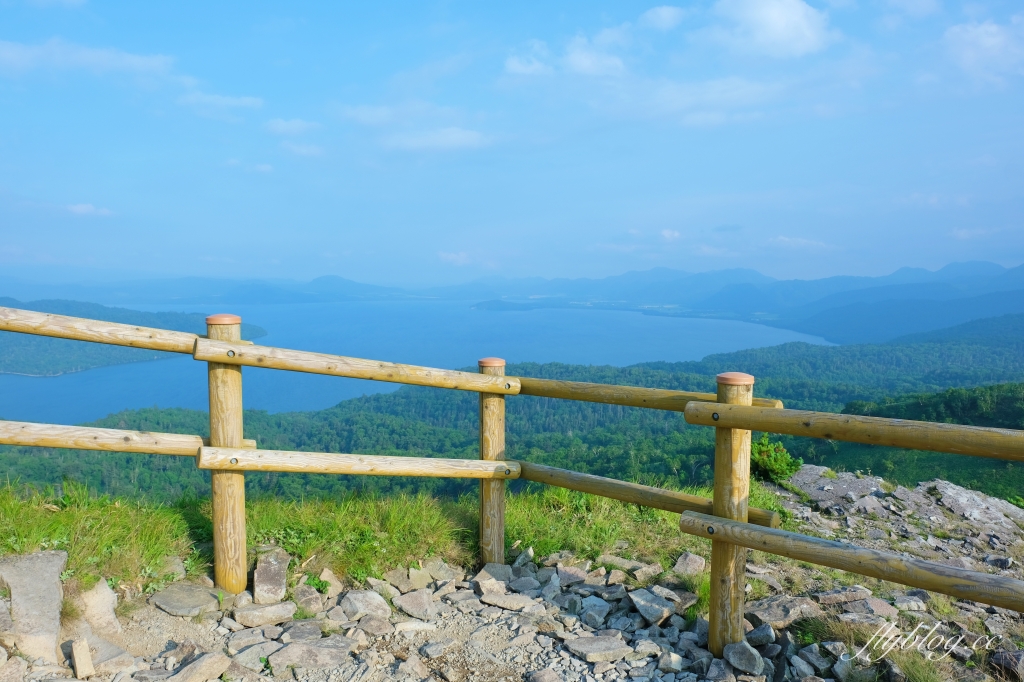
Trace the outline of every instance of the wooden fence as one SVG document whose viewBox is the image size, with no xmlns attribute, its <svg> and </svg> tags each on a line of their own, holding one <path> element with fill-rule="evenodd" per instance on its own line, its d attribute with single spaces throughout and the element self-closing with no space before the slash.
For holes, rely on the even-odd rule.
<svg viewBox="0 0 1024 682">
<path fill-rule="evenodd" d="M 0 421 L 0 444 L 196 457 L 198 467 L 211 470 L 215 584 L 237 594 L 248 586 L 244 502 L 244 471 L 480 478 L 480 561 L 505 562 L 505 480 L 519 478 L 679 513 L 681 531 L 712 540 L 709 650 L 720 657 L 725 644 L 742 641 L 746 553 L 750 548 L 1024 612 L 1024 581 L 961 569 L 784 531 L 777 512 L 748 507 L 751 430 L 1024 461 L 1024 431 L 985 428 L 782 409 L 781 401 L 753 397 L 754 377 L 736 371 L 718 375 L 716 394 L 505 376 L 505 361 L 490 357 L 479 361 L 479 373 L 445 370 L 254 345 L 240 339 L 241 318 L 226 314 L 208 316 L 206 336 L 5 308 L 0 308 L 0 330 L 187 354 L 208 364 L 211 437 Z M 480 396 L 480 460 L 472 460 L 259 450 L 256 442 L 243 439 L 242 366 L 268 368 L 478 392 Z M 716 427 L 713 499 L 505 458 L 505 399 L 519 394 L 683 412 L 687 423 Z"/>
</svg>

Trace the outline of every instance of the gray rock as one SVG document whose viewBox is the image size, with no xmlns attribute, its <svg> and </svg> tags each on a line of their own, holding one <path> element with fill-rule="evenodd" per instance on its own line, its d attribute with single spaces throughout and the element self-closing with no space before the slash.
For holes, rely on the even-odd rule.
<svg viewBox="0 0 1024 682">
<path fill-rule="evenodd" d="M 394 627 L 388 619 L 374 614 L 369 614 L 362 617 L 359 621 L 359 627 L 368 634 L 374 636 L 383 636 L 394 632 Z"/>
<path fill-rule="evenodd" d="M 96 675 L 91 656 L 88 641 L 84 638 L 73 641 L 71 647 L 71 660 L 76 679 L 85 680 Z"/>
<path fill-rule="evenodd" d="M 563 678 L 554 670 L 550 668 L 546 668 L 541 670 L 535 671 L 529 674 L 528 678 L 528 682 L 562 682 Z"/>
<path fill-rule="evenodd" d="M 180 583 L 176 583 L 155 594 L 149 599 L 152 604 L 171 615 L 188 618 L 193 618 L 203 614 L 219 610 L 218 594 L 215 590 L 202 586 Z"/>
<path fill-rule="evenodd" d="M 134 657 L 122 648 L 88 631 L 88 628 L 84 628 L 84 632 L 80 632 L 82 639 L 88 643 L 90 657 L 96 675 L 105 676 L 113 675 L 125 670 L 134 669 Z M 65 649 L 71 649 L 70 642 L 65 644 Z"/>
<path fill-rule="evenodd" d="M 322 636 L 322 632 L 320 622 L 316 620 L 303 620 L 291 622 L 284 626 L 284 631 L 278 639 L 283 643 L 289 643 L 299 641 L 319 640 Z"/>
<path fill-rule="evenodd" d="M 450 648 L 455 645 L 455 641 L 452 638 L 439 641 L 431 642 L 421 647 L 420 652 L 423 656 L 429 659 L 437 658 L 443 655 Z"/>
<path fill-rule="evenodd" d="M 597 628 L 603 625 L 604 621 L 611 609 L 611 605 L 606 601 L 596 596 L 588 596 L 582 600 L 581 606 L 582 612 L 581 618 L 585 624 L 593 628 Z"/>
<path fill-rule="evenodd" d="M 337 598 L 344 590 L 344 587 L 342 583 L 329 568 L 324 568 L 319 575 L 320 580 L 328 583 L 329 588 L 326 596 L 328 600 Z"/>
<path fill-rule="evenodd" d="M 529 576 L 525 576 L 513 580 L 508 584 L 508 588 L 519 593 L 539 590 L 541 586 L 539 582 L 534 578 Z"/>
<path fill-rule="evenodd" d="M 6 650 L 2 647 L 0 647 L 0 668 L 6 663 L 8 659 L 8 655 Z"/>
<path fill-rule="evenodd" d="M 321 611 L 324 605 L 323 596 L 314 588 L 308 585 L 303 584 L 295 587 L 293 591 L 293 599 L 298 607 L 310 614 L 315 614 Z"/>
<path fill-rule="evenodd" d="M 409 577 L 408 568 L 399 567 L 385 573 L 383 577 L 394 588 L 403 594 L 410 592 L 414 589 Z"/>
<path fill-rule="evenodd" d="M 247 629 L 234 633 L 228 637 L 226 645 L 228 653 L 233 656 L 239 652 L 249 647 L 266 641 L 262 629 L 258 628 Z"/>
<path fill-rule="evenodd" d="M 649 564 L 646 564 L 640 568 L 634 570 L 633 573 L 634 577 L 638 582 L 643 583 L 652 579 L 664 572 L 664 568 L 658 563 L 653 563 Z"/>
<path fill-rule="evenodd" d="M 736 678 L 731 665 L 727 661 L 720 659 L 713 659 L 710 664 L 707 671 L 703 676 L 710 682 L 735 682 Z"/>
<path fill-rule="evenodd" d="M 987 564 L 1000 569 L 1006 569 L 1011 568 L 1014 562 L 1010 556 L 987 555 L 984 561 Z"/>
<path fill-rule="evenodd" d="M 629 598 L 640 613 L 649 623 L 657 625 L 675 613 L 675 608 L 672 603 L 662 598 L 657 596 L 645 589 L 639 589 L 629 593 Z"/>
<path fill-rule="evenodd" d="M 375 591 L 365 590 L 351 590 L 342 597 L 339 606 L 349 620 L 356 621 L 367 615 L 375 615 L 386 619 L 391 616 L 391 609 L 383 597 Z"/>
<path fill-rule="evenodd" d="M 290 556 L 282 548 L 274 548 L 258 555 L 253 577 L 253 596 L 255 604 L 273 604 L 283 600 L 287 590 L 287 571 L 290 560 Z"/>
<path fill-rule="evenodd" d="M 512 565 L 513 568 L 520 568 L 533 561 L 535 555 L 533 547 L 529 547 L 517 556 Z"/>
<path fill-rule="evenodd" d="M 504 582 L 489 578 L 473 582 L 475 583 L 476 592 L 480 595 L 489 594 L 505 594 L 507 591 L 507 584 Z"/>
<path fill-rule="evenodd" d="M 514 577 L 511 566 L 504 564 L 492 563 L 488 563 L 473 577 L 473 582 L 478 582 L 486 580 L 496 580 L 507 584 L 512 581 Z"/>
<path fill-rule="evenodd" d="M 565 642 L 565 646 L 574 654 L 590 663 L 606 661 L 617 661 L 632 653 L 633 649 L 617 637 L 581 637 Z"/>
<path fill-rule="evenodd" d="M 23 682 L 28 670 L 28 664 L 23 658 L 16 656 L 11 658 L 0 667 L 0 682 Z"/>
<path fill-rule="evenodd" d="M 10 614 L 10 610 L 7 601 L 0 599 L 0 645 L 11 648 L 15 647 L 15 636 L 16 636 L 14 624 Z"/>
<path fill-rule="evenodd" d="M 357 650 L 357 644 L 354 640 L 336 635 L 314 642 L 298 642 L 289 644 L 272 654 L 269 658 L 269 662 L 273 670 L 285 670 L 291 667 L 312 669 L 341 667 L 351 660 L 350 654 Z"/>
<path fill-rule="evenodd" d="M 394 605 L 410 616 L 422 620 L 432 620 L 437 614 L 437 608 L 432 598 L 432 592 L 428 589 L 424 589 L 409 592 L 398 597 L 393 600 Z"/>
<path fill-rule="evenodd" d="M 45 551 L 25 555 L 4 557 L 0 562 L 0 582 L 8 587 L 11 601 L 10 614 L 13 625 L 15 645 L 22 654 L 31 659 L 41 658 L 48 664 L 54 665 L 59 662 L 58 643 L 60 632 L 60 615 L 63 593 L 60 577 L 67 563 L 67 553 L 63 551 Z"/>
<path fill-rule="evenodd" d="M 866 599 L 850 602 L 843 605 L 844 612 L 849 613 L 865 614 L 879 616 L 885 618 L 895 618 L 900 614 L 898 610 L 887 602 L 878 598 L 872 597 Z"/>
<path fill-rule="evenodd" d="M 219 678 L 231 666 L 231 659 L 219 652 L 199 654 L 193 661 L 182 667 L 172 676 L 167 679 L 173 682 L 205 682 Z"/>
<path fill-rule="evenodd" d="M 245 607 L 235 609 L 233 613 L 233 619 L 247 628 L 258 627 L 266 625 L 274 625 L 291 620 L 297 609 L 296 603 L 290 602 L 281 602 L 275 604 L 263 605 L 255 604 Z"/>
<path fill-rule="evenodd" d="M 645 565 L 641 562 L 626 559 L 610 554 L 602 554 L 597 558 L 597 563 L 611 566 L 622 571 L 633 571 L 641 568 Z"/>
<path fill-rule="evenodd" d="M 846 654 L 848 654 L 848 649 L 845 643 L 840 641 L 829 641 L 820 643 L 820 648 L 826 652 L 826 653 L 834 658 L 838 659 L 842 657 Z"/>
<path fill-rule="evenodd" d="M 832 667 L 832 674 L 834 678 L 840 682 L 847 682 L 851 677 L 854 671 L 852 660 L 846 657 L 839 657 Z"/>
<path fill-rule="evenodd" d="M 687 552 L 683 552 L 678 558 L 671 571 L 682 576 L 691 576 L 700 574 L 704 571 L 706 564 L 706 560 L 701 556 Z"/>
<path fill-rule="evenodd" d="M 161 568 L 160 575 L 168 577 L 173 581 L 184 580 L 187 574 L 183 560 L 179 557 L 175 555 L 170 555 L 165 557 Z"/>
<path fill-rule="evenodd" d="M 920 599 L 916 597 L 906 596 L 897 596 L 894 601 L 894 605 L 898 610 L 905 611 L 926 611 L 928 606 Z"/>
<path fill-rule="evenodd" d="M 409 570 L 409 580 L 412 586 L 413 590 L 424 589 L 434 580 L 428 571 L 410 567 Z"/>
<path fill-rule="evenodd" d="M 554 567 L 558 564 L 568 562 L 574 558 L 574 554 L 568 550 L 563 550 L 553 553 L 544 559 L 542 563 L 546 567 Z"/>
<path fill-rule="evenodd" d="M 821 617 L 824 613 L 817 604 L 805 597 L 793 597 L 785 595 L 776 595 L 746 605 L 745 616 L 755 627 L 767 623 L 777 630 L 783 629 L 798 621 L 806 618 Z"/>
<path fill-rule="evenodd" d="M 789 658 L 790 665 L 795 673 L 795 679 L 800 680 L 806 677 L 815 675 L 815 670 L 810 664 L 798 656 L 794 655 Z"/>
<path fill-rule="evenodd" d="M 681 672 L 684 668 L 684 659 L 678 654 L 670 651 L 662 653 L 657 660 L 657 669 L 665 673 L 676 673 Z"/>
<path fill-rule="evenodd" d="M 746 634 L 746 641 L 752 646 L 756 647 L 772 643 L 776 640 L 775 632 L 769 623 L 763 623 Z"/>
<path fill-rule="evenodd" d="M 880 616 L 870 614 L 856 613 L 842 613 L 837 616 L 839 621 L 846 624 L 855 625 L 880 626 L 887 621 Z"/>
<path fill-rule="evenodd" d="M 131 679 L 137 682 L 161 682 L 174 674 L 174 671 L 162 670 L 142 670 L 133 673 Z"/>
<path fill-rule="evenodd" d="M 560 583 L 563 586 L 570 586 L 575 584 L 582 583 L 587 579 L 587 572 L 580 568 L 571 566 L 558 566 L 557 570 Z"/>
<path fill-rule="evenodd" d="M 115 611 L 117 603 L 117 596 L 104 579 L 100 579 L 93 588 L 81 594 L 81 598 L 83 605 L 83 617 L 95 632 L 105 635 L 113 635 L 121 632 L 121 625 L 116 616 Z"/>
<path fill-rule="evenodd" d="M 453 580 L 459 582 L 464 579 L 465 573 L 461 568 L 450 566 L 444 562 L 441 558 L 436 557 L 427 560 L 423 565 L 426 570 L 434 580 L 439 582 Z"/>
<path fill-rule="evenodd" d="M 817 593 L 812 595 L 817 602 L 824 605 L 830 605 L 862 600 L 871 597 L 872 593 L 868 588 L 858 585 L 839 588 L 824 592 Z"/>
<path fill-rule="evenodd" d="M 710 625 L 708 621 L 701 617 L 697 617 L 691 625 L 689 630 L 695 637 L 695 641 L 698 646 L 707 646 L 708 640 Z"/>
<path fill-rule="evenodd" d="M 1015 680 L 1024 680 L 1024 651 L 998 651 L 993 654 L 989 660 L 990 664 L 994 666 Z"/>
<path fill-rule="evenodd" d="M 549 578 L 548 582 L 544 585 L 541 592 L 541 596 L 546 600 L 553 601 L 555 597 L 561 593 L 561 589 L 559 579 L 557 573 L 553 573 Z M 538 580 L 540 579 L 540 575 L 538 572 Z"/>
<path fill-rule="evenodd" d="M 252 594 L 247 590 L 235 595 L 233 603 L 234 607 L 242 607 L 247 606 L 253 603 Z"/>
<path fill-rule="evenodd" d="M 400 678 L 408 680 L 417 680 L 426 678 L 430 676 L 430 672 L 419 657 L 414 654 L 412 654 L 398 666 L 397 672 L 399 673 Z"/>
<path fill-rule="evenodd" d="M 821 655 L 818 644 L 814 643 L 799 650 L 799 657 L 811 665 L 815 669 L 816 673 L 823 674 L 830 669 L 832 664 L 830 660 Z"/>
<path fill-rule="evenodd" d="M 271 641 L 265 641 L 250 646 L 242 650 L 233 657 L 234 662 L 250 670 L 257 672 L 261 672 L 265 666 L 263 659 L 268 659 L 272 654 L 281 649 L 284 645 L 280 643 Z"/>
<path fill-rule="evenodd" d="M 396 588 L 389 582 L 385 580 L 380 580 L 373 578 L 367 578 L 367 583 L 375 593 L 376 592 L 386 599 L 393 599 L 403 593 Z"/>
<path fill-rule="evenodd" d="M 524 595 L 515 594 L 511 595 L 503 594 L 485 594 L 480 597 L 480 602 L 507 610 L 516 611 L 521 611 L 535 605 L 535 602 L 530 598 Z"/>
<path fill-rule="evenodd" d="M 723 658 L 731 664 L 734 668 L 753 675 L 760 675 L 763 669 L 763 661 L 761 655 L 749 644 L 745 641 L 726 645 L 723 651 Z"/>
<path fill-rule="evenodd" d="M 907 590 L 906 595 L 909 597 L 915 597 L 928 604 L 931 600 L 931 596 L 929 592 L 922 589 L 916 588 L 914 589 Z"/>
<path fill-rule="evenodd" d="M 757 648 L 763 659 L 773 659 L 781 653 L 782 647 L 778 644 L 772 643 L 759 646 Z"/>
<path fill-rule="evenodd" d="M 571 615 L 578 615 L 582 610 L 582 600 L 580 596 L 574 593 L 562 593 L 555 596 L 552 601 L 564 611 Z"/>
</svg>

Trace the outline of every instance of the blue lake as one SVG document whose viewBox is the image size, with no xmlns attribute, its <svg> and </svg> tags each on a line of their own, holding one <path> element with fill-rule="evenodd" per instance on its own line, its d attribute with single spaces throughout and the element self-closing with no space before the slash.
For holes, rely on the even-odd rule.
<svg viewBox="0 0 1024 682">
<path fill-rule="evenodd" d="M 259 344 L 446 368 L 474 367 L 479 357 L 500 356 L 511 362 L 527 361 L 624 366 L 641 362 L 697 360 L 710 354 L 798 341 L 822 344 L 822 339 L 786 330 L 733 321 L 661 317 L 616 311 L 547 309 L 507 312 L 473 310 L 470 303 L 397 301 L 235 306 L 223 311 L 204 306 L 187 306 L 187 311 L 206 308 L 208 312 L 232 312 L 270 332 Z M 207 409 L 206 366 L 185 355 L 167 360 L 106 367 L 52 378 L 0 375 L 0 419 L 73 424 L 94 420 L 124 409 L 158 406 Z M 393 390 L 395 385 L 261 369 L 245 368 L 243 378 L 245 407 L 273 412 L 318 410 L 364 394 Z M 123 306 L 149 310 L 182 310 L 181 306 Z"/>
</svg>

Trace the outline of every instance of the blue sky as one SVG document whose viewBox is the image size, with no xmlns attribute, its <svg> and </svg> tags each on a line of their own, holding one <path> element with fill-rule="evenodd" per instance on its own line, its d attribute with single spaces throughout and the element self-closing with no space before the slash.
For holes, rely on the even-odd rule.
<svg viewBox="0 0 1024 682">
<path fill-rule="evenodd" d="M 752 267 L 779 278 L 883 273 L 905 265 L 936 268 L 954 260 L 984 259 L 1017 266 L 1024 253 L 1024 4 L 1004 1 L 890 0 L 721 0 L 665 6 L 631 2 L 491 3 L 190 3 L 0 0 L 0 266 L 5 274 L 41 278 L 201 275 L 308 278 L 331 273 L 374 283 L 415 284 L 458 282 L 481 276 L 599 276 L 659 266 L 693 270 Z"/>
</svg>

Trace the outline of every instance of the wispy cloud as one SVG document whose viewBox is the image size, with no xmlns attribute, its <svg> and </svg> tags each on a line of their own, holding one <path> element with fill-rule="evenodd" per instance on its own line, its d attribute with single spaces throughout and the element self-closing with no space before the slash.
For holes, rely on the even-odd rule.
<svg viewBox="0 0 1024 682">
<path fill-rule="evenodd" d="M 44 43 L 34 45 L 0 40 L 0 72 L 17 74 L 39 69 L 64 70 L 82 70 L 94 73 L 124 73 L 140 75 L 170 75 L 175 59 L 165 55 L 140 55 L 112 48 L 95 48 L 78 45 L 54 38 Z"/>
<path fill-rule="evenodd" d="M 264 102 L 261 98 L 249 96 L 229 96 L 193 91 L 178 97 L 178 104 L 189 107 L 196 113 L 203 116 L 230 122 L 236 122 L 240 120 L 234 113 L 239 110 L 262 108 Z"/>
<path fill-rule="evenodd" d="M 964 241 L 976 239 L 988 236 L 996 232 L 998 230 L 982 228 L 975 228 L 973 229 L 955 229 L 952 231 L 952 235 L 955 239 Z"/>
<path fill-rule="evenodd" d="M 113 215 L 113 212 L 109 209 L 97 207 L 92 204 L 84 203 L 80 204 L 74 204 L 67 207 L 68 211 L 76 215 L 93 216 L 108 216 Z"/>
<path fill-rule="evenodd" d="M 671 241 L 678 240 L 681 236 L 680 232 L 675 230 L 667 229 L 663 229 L 660 234 L 667 241 Z"/>
<path fill-rule="evenodd" d="M 778 58 L 790 58 L 804 56 L 824 49 L 837 35 L 828 29 L 828 17 L 826 13 L 811 6 L 802 0 L 718 0 L 713 7 L 713 12 L 728 22 L 731 26 L 717 26 L 704 30 L 704 34 L 738 52 L 762 54 Z"/>
<path fill-rule="evenodd" d="M 448 127 L 435 130 L 416 132 L 398 133 L 385 137 L 383 141 L 386 147 L 394 149 L 413 151 L 440 151 L 481 148 L 490 144 L 490 139 L 481 132 L 457 127 Z"/>
<path fill-rule="evenodd" d="M 638 23 L 641 27 L 650 28 L 661 31 L 667 31 L 673 29 L 682 22 L 686 15 L 686 10 L 680 7 L 664 5 L 652 8 L 643 13 L 638 19 Z"/>
<path fill-rule="evenodd" d="M 296 155 L 311 157 L 320 156 L 324 154 L 324 149 L 318 145 L 308 144 L 302 144 L 289 141 L 284 141 L 280 145 L 288 151 Z"/>
<path fill-rule="evenodd" d="M 924 17 L 936 13 L 942 9 L 942 3 L 938 0 L 886 0 L 886 4 L 891 8 L 904 14 L 917 18 Z"/>
<path fill-rule="evenodd" d="M 443 261 L 459 266 L 466 265 L 470 262 L 470 256 L 465 252 L 442 252 L 444 251 L 438 253 L 438 257 Z"/>
<path fill-rule="evenodd" d="M 771 239 L 770 241 L 789 248 L 804 249 L 830 249 L 834 248 L 833 246 L 817 240 L 795 237 L 784 236 L 780 235 Z"/>
<path fill-rule="evenodd" d="M 953 60 L 966 72 L 980 79 L 1000 83 L 1007 76 L 1024 74 L 1024 13 L 1013 16 L 1008 24 L 999 24 L 992 21 L 966 23 L 953 26 L 945 31 L 944 40 L 948 51 Z"/>
<path fill-rule="evenodd" d="M 590 76 L 619 76 L 627 71 L 621 58 L 604 50 L 596 42 L 592 42 L 583 36 L 577 36 L 571 40 L 566 50 L 563 60 L 566 70 L 572 73 Z"/>
<path fill-rule="evenodd" d="M 322 127 L 319 123 L 307 121 L 300 119 L 284 119 L 276 118 L 268 121 L 265 126 L 268 131 L 274 134 L 288 136 L 300 135 Z"/>
</svg>

